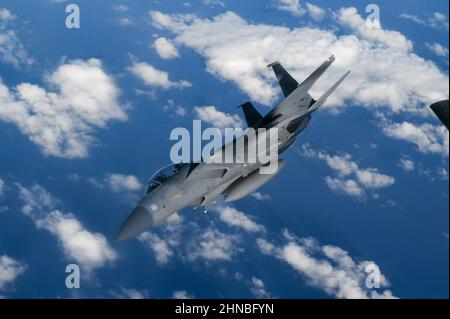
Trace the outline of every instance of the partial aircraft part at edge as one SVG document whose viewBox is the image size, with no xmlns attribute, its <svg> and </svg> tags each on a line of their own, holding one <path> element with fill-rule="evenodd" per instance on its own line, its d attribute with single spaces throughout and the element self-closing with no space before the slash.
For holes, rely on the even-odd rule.
<svg viewBox="0 0 450 319">
<path fill-rule="evenodd" d="M 448 100 L 443 100 L 432 104 L 430 107 L 433 112 L 434 112 L 441 122 L 445 125 L 448 130 L 449 128 L 449 100 L 447 99 Z"/>
</svg>

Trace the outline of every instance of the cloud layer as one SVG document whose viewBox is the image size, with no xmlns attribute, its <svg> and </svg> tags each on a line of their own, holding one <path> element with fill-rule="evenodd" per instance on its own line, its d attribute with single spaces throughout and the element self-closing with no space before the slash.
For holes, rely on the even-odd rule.
<svg viewBox="0 0 450 319">
<path fill-rule="evenodd" d="M 334 177 L 329 176 L 325 177 L 325 181 L 330 189 L 336 192 L 345 194 L 353 197 L 362 198 L 366 195 L 366 191 L 375 191 L 392 185 L 396 182 L 394 178 L 385 174 L 380 173 L 378 169 L 374 168 L 363 168 L 356 162 L 352 158 L 350 154 L 346 153 L 335 155 L 331 155 L 324 151 L 313 150 L 308 144 L 303 144 L 300 153 L 303 157 L 319 160 L 324 162 L 335 172 L 336 176 Z"/>
<path fill-rule="evenodd" d="M 37 85 L 29 83 L 22 83 L 10 89 L 0 81 L 0 120 L 15 124 L 32 142 L 39 146 L 44 154 L 64 158 L 87 158 L 89 146 L 94 142 L 93 132 L 99 128 L 106 128 L 108 122 L 114 120 L 122 121 L 127 119 L 124 106 L 118 102 L 119 91 L 112 78 L 103 70 L 101 61 L 97 59 L 88 60 L 74 60 L 60 66 L 48 77 L 49 86 L 56 87 L 56 91 L 49 91 Z"/>
<path fill-rule="evenodd" d="M 12 26 L 13 22 L 17 17 L 6 8 L 0 8 L 0 61 L 13 65 L 14 67 L 18 68 L 22 65 L 29 65 L 33 63 L 33 59 L 29 55 L 26 50 L 23 44 L 17 35 Z"/>
<path fill-rule="evenodd" d="M 384 289 L 389 287 L 389 283 L 385 277 L 380 273 L 380 290 L 369 289 L 366 284 L 367 274 L 365 270 L 368 264 L 373 265 L 377 268 L 376 264 L 370 261 L 356 261 L 344 250 L 339 247 L 330 245 L 321 246 L 314 238 L 297 238 L 284 230 L 285 243 L 279 245 L 275 245 L 262 238 L 258 238 L 257 243 L 261 252 L 274 257 L 285 262 L 305 278 L 309 285 L 323 290 L 332 297 L 350 299 L 385 298 L 395 298 L 390 290 Z"/>
<path fill-rule="evenodd" d="M 2 255 L 0 258 L 0 291 L 5 290 L 7 286 L 13 283 L 19 275 L 20 275 L 26 270 L 27 266 L 25 263 L 16 260 L 6 255 Z"/>
<path fill-rule="evenodd" d="M 72 213 L 65 213 L 55 208 L 61 203 L 56 199 L 41 186 L 36 184 L 30 188 L 26 188 L 19 184 L 20 197 L 23 202 L 22 212 L 26 215 L 30 217 L 38 229 L 45 229 L 56 238 L 66 257 L 69 261 L 73 261 L 80 265 L 81 269 L 89 274 L 94 270 L 102 267 L 116 260 L 117 254 L 110 246 L 106 239 L 102 234 L 88 231 L 76 218 Z"/>
<path fill-rule="evenodd" d="M 308 27 L 289 28 L 265 24 L 256 24 L 248 22 L 233 12 L 227 12 L 210 19 L 203 19 L 190 15 L 169 15 L 155 11 L 149 12 L 154 26 L 172 31 L 175 35 L 175 42 L 193 49 L 205 58 L 207 70 L 219 78 L 232 81 L 253 100 L 269 105 L 274 102 L 279 93 L 279 88 L 274 85 L 274 76 L 266 67 L 268 63 L 278 59 L 299 81 L 303 79 L 334 52 L 337 60 L 324 77 L 319 80 L 311 92 L 315 98 L 324 92 L 341 75 L 348 69 L 352 69 L 352 75 L 328 100 L 328 105 L 362 105 L 370 108 L 383 107 L 393 112 L 408 112 L 424 114 L 423 105 L 444 97 L 448 95 L 448 77 L 432 63 L 421 58 L 411 51 L 411 42 L 398 32 L 382 29 L 370 30 L 362 23 L 363 19 L 354 8 L 344 8 L 336 13 L 336 19 L 339 25 L 353 33 L 337 36 L 334 31 Z"/>
</svg>

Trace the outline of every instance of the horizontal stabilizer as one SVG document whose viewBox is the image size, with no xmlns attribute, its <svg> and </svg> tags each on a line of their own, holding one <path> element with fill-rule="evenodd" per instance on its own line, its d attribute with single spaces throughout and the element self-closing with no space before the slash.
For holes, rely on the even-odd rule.
<svg viewBox="0 0 450 319">
<path fill-rule="evenodd" d="M 248 127 L 252 127 L 255 128 L 256 124 L 263 118 L 261 114 L 257 111 L 251 102 L 247 102 L 243 104 L 238 107 L 242 107 L 244 114 Z"/>
<path fill-rule="evenodd" d="M 306 97 L 309 97 L 309 92 L 308 94 L 309 89 L 313 86 L 318 79 L 325 71 L 334 61 L 335 59 L 334 55 L 329 58 L 320 66 L 306 79 L 287 97 L 282 102 L 283 108 L 291 106 L 298 105 L 299 101 L 300 101 Z"/>
<path fill-rule="evenodd" d="M 280 86 L 285 97 L 289 95 L 297 88 L 298 84 L 298 83 L 284 68 L 278 61 L 277 61 L 268 65 L 268 67 L 272 67 Z"/>
<path fill-rule="evenodd" d="M 321 96 L 308 110 L 307 113 L 311 113 L 318 109 L 327 99 L 333 92 L 342 82 L 350 73 L 352 71 L 347 71 L 338 81 Z"/>
<path fill-rule="evenodd" d="M 315 70 L 312 74 L 299 85 L 299 89 L 305 93 L 308 92 L 315 83 L 326 70 L 335 60 L 335 56 L 333 55 L 332 55 Z"/>
<path fill-rule="evenodd" d="M 303 113 L 296 115 L 295 115 L 284 120 L 287 123 L 291 122 L 297 119 L 305 116 L 310 114 L 316 110 L 322 105 L 323 105 L 326 100 L 332 93 L 341 83 L 350 73 L 350 71 L 347 71 L 332 87 L 327 90 L 325 94 L 324 94 L 308 109 Z"/>
</svg>

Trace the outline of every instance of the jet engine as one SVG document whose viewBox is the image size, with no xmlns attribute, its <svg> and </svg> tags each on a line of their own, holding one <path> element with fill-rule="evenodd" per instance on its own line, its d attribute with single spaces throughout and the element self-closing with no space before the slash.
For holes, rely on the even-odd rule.
<svg viewBox="0 0 450 319">
<path fill-rule="evenodd" d="M 238 200 L 248 195 L 256 190 L 266 183 L 282 170 L 286 162 L 282 159 L 278 159 L 278 164 L 277 171 L 272 174 L 260 174 L 259 169 L 247 176 L 239 179 L 230 186 L 227 190 L 227 194 L 224 198 L 225 202 L 229 202 L 233 201 Z"/>
</svg>

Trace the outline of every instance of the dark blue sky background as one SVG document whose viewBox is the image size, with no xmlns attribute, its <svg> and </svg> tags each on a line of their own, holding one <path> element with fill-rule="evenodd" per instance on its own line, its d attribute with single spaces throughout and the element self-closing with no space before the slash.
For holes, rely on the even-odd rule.
<svg viewBox="0 0 450 319">
<path fill-rule="evenodd" d="M 188 207 L 183 214 L 186 225 L 194 221 L 201 230 L 212 226 L 223 233 L 240 235 L 242 251 L 228 261 L 207 262 L 199 260 L 192 262 L 176 256 L 163 266 L 155 262 L 154 253 L 137 240 L 117 243 L 112 240 L 120 224 L 133 207 L 139 191 L 130 196 L 94 186 L 87 179 L 102 180 L 107 172 L 134 175 L 143 183 L 160 167 L 169 163 L 170 131 L 177 126 L 191 128 L 195 105 L 214 105 L 224 113 L 239 113 L 235 106 L 251 99 L 232 82 L 222 80 L 205 70 L 205 58 L 186 46 L 178 46 L 180 59 L 162 60 L 152 47 L 153 35 L 172 37 L 169 31 L 157 29 L 148 22 L 148 11 L 157 10 L 166 13 L 192 13 L 202 18 L 214 16 L 229 9 L 250 22 L 297 27 L 310 23 L 307 18 L 298 19 L 261 1 L 226 1 L 226 6 L 207 6 L 196 0 L 188 7 L 174 1 L 72 1 L 80 5 L 82 27 L 78 31 L 64 28 L 65 4 L 46 1 L 0 0 L 0 6 L 16 14 L 15 31 L 36 63 L 19 69 L 0 61 L 0 77 L 9 88 L 25 81 L 47 87 L 44 76 L 54 71 L 63 60 L 98 58 L 121 90 L 120 101 L 130 105 L 127 122 L 108 122 L 107 128 L 95 131 L 96 143 L 86 159 L 63 159 L 46 155 L 12 124 L 0 120 L 0 177 L 8 185 L 0 203 L 9 209 L 0 213 L 0 256 L 4 254 L 26 263 L 28 267 L 2 295 L 13 298 L 94 297 L 110 297 L 123 288 L 131 288 L 146 292 L 151 298 L 168 298 L 176 291 L 185 291 L 196 297 L 252 297 L 250 277 L 260 278 L 271 295 L 286 298 L 333 297 L 321 289 L 310 285 L 305 277 L 278 259 L 260 253 L 255 242 L 255 235 L 236 230 L 221 222 L 214 210 L 205 215 Z M 233 203 L 233 207 L 249 215 L 265 227 L 267 240 L 279 241 L 284 228 L 299 237 L 314 237 L 320 244 L 339 246 L 356 260 L 374 260 L 392 285 L 388 288 L 399 298 L 448 298 L 448 211 L 448 179 L 431 179 L 417 171 L 407 173 L 399 167 L 399 160 L 404 153 L 426 168 L 448 167 L 448 157 L 422 153 L 412 144 L 386 137 L 374 122 L 374 115 L 366 108 L 353 107 L 336 116 L 326 111 L 315 113 L 310 127 L 300 135 L 296 144 L 283 154 L 288 166 L 260 191 L 271 196 L 271 201 L 259 201 L 251 197 Z M 73 213 L 88 230 L 103 234 L 119 257 L 113 264 L 97 269 L 93 278 L 83 280 L 81 289 L 75 294 L 64 286 L 65 266 L 72 261 L 63 254 L 61 247 L 49 232 L 36 228 L 30 218 L 21 213 L 22 202 L 18 197 L 15 182 L 28 187 L 37 182 L 61 201 L 60 210 Z M 358 200 L 332 192 L 323 180 L 331 171 L 324 163 L 308 159 L 299 155 L 300 146 L 305 143 L 333 154 L 347 152 L 364 167 L 375 167 L 396 180 L 393 185 L 379 191 L 379 199 Z M 448 30 L 434 31 L 397 17 L 402 12 L 420 14 L 438 11 L 448 13 L 448 2 L 437 1 L 407 1 L 378 1 L 384 28 L 399 31 L 414 43 L 414 53 L 434 63 L 448 75 L 448 60 L 437 57 L 425 47 L 425 42 L 439 42 L 448 48 Z M 194 84 L 190 89 L 146 89 L 141 81 L 126 70 L 131 63 L 130 54 L 142 61 L 168 72 L 172 80 L 184 79 Z M 351 1 L 313 1 L 316 5 L 333 10 L 354 5 L 364 15 L 365 3 Z M 113 4 L 124 3 L 135 25 L 124 27 L 117 24 L 120 13 L 112 9 Z M 185 117 L 178 117 L 163 108 L 169 98 L 187 110 Z M 153 96 L 136 94 L 136 88 L 154 92 Z M 73 173 L 81 177 L 76 183 L 67 177 Z M 327 17 L 321 27 L 328 28 L 333 22 Z M 260 112 L 268 112 L 267 107 L 255 102 Z M 430 117 L 428 122 L 439 126 L 438 120 Z M 235 273 L 240 273 L 244 279 L 235 279 Z"/>
</svg>

